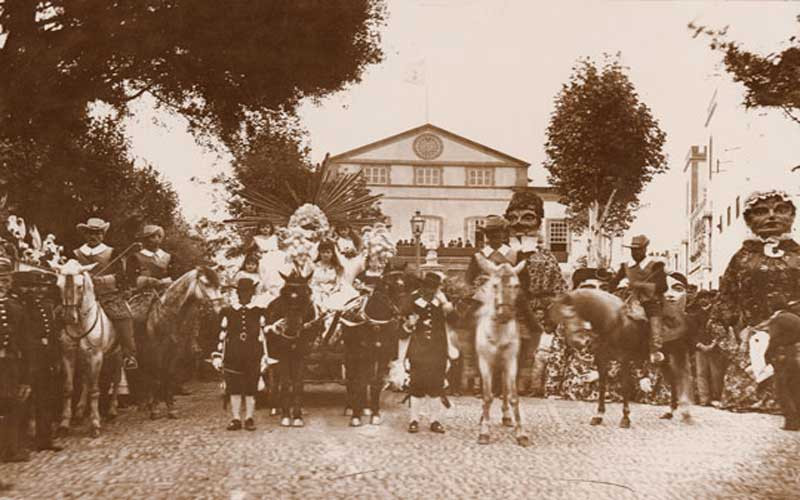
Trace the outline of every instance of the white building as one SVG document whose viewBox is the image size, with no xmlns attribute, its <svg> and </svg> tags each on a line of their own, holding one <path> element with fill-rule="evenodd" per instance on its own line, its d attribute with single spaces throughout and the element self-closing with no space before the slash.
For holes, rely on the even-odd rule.
<svg viewBox="0 0 800 500">
<path fill-rule="evenodd" d="M 719 287 L 719 280 L 732 256 L 741 246 L 748 233 L 742 214 L 746 197 L 755 189 L 782 188 L 794 196 L 796 206 L 800 207 L 800 172 L 793 173 L 791 169 L 800 163 L 800 129 L 795 122 L 775 111 L 767 110 L 746 111 L 741 104 L 740 88 L 730 85 L 721 85 L 711 98 L 705 119 L 701 145 L 691 147 L 688 153 L 684 170 L 686 178 L 686 199 L 687 237 L 686 254 L 687 272 L 690 282 L 707 289 Z"/>
<path fill-rule="evenodd" d="M 427 248 L 437 248 L 440 244 L 461 238 L 463 242 L 475 243 L 476 230 L 487 215 L 503 215 L 514 190 L 528 185 L 528 171 L 529 163 L 431 124 L 426 124 L 334 156 L 329 160 L 331 167 L 343 172 L 363 171 L 371 191 L 382 194 L 381 210 L 390 218 L 393 236 L 399 240 L 410 240 L 412 236 L 409 221 L 416 211 L 420 211 L 426 222 L 423 240 Z M 566 268 L 569 258 L 572 240 L 565 218 L 565 207 L 557 202 L 559 196 L 549 187 L 534 187 L 545 203 L 545 220 L 542 226 L 546 243 Z"/>
</svg>

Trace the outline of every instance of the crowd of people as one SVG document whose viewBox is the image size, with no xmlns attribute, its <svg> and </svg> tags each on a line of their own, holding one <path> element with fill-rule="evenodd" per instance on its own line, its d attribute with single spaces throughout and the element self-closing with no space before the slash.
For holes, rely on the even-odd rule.
<svg viewBox="0 0 800 500">
<path fill-rule="evenodd" d="M 697 403 L 737 411 L 784 412 L 786 429 L 800 429 L 798 417 L 778 404 L 788 399 L 772 384 L 785 370 L 800 369 L 786 361 L 765 367 L 753 366 L 754 334 L 766 330 L 771 317 L 800 300 L 800 246 L 790 237 L 796 209 L 791 197 L 780 189 L 753 193 L 745 202 L 744 217 L 751 234 L 732 258 L 716 290 L 697 290 L 682 273 L 669 270 L 658 257 L 648 253 L 648 238 L 641 234 L 630 241 L 631 260 L 617 270 L 586 268 L 575 270 L 568 285 L 555 258 L 537 237 L 544 214 L 542 199 L 528 190 L 515 193 L 504 216 L 489 216 L 483 229 L 485 244 L 474 253 L 456 297 L 440 275 L 430 273 L 414 292 L 412 309 L 398 326 L 398 338 L 409 338 L 411 412 L 407 431 L 417 433 L 420 427 L 420 409 L 426 400 L 442 398 L 447 374 L 451 392 L 463 391 L 463 379 L 471 375 L 465 368 L 471 341 L 467 331 L 454 356 L 450 328 L 474 312 L 474 293 L 487 277 L 477 260 L 518 267 L 521 293 L 514 308 L 520 335 L 519 382 L 524 394 L 578 400 L 598 399 L 598 373 L 592 348 L 569 346 L 549 312 L 551 303 L 570 290 L 597 289 L 622 297 L 629 317 L 648 325 L 646 342 L 650 357 L 636 369 L 636 401 L 658 404 L 669 403 L 669 387 L 662 373 L 665 357 L 677 344 L 690 351 Z M 231 288 L 237 292 L 217 322 L 220 335 L 215 365 L 224 371 L 232 417 L 228 430 L 255 429 L 254 398 L 262 373 L 272 363 L 268 335 L 280 333 L 281 321 L 265 313 L 290 273 L 307 282 L 315 309 L 308 318 L 324 338 L 336 337 L 340 317 L 356 297 L 371 293 L 398 249 L 384 224 L 375 224 L 359 233 L 345 226 L 327 231 L 310 246 L 298 241 L 289 249 L 280 229 L 263 223 L 252 238 Z M 61 302 L 56 273 L 43 269 L 19 270 L 18 255 L 3 244 L 0 267 L 0 458 L 5 461 L 28 460 L 30 449 L 59 450 L 51 432 L 62 398 L 59 334 L 64 317 L 56 311 Z M 109 224 L 97 217 L 76 226 L 86 241 L 70 255 L 84 265 L 93 265 L 92 278 L 98 299 L 117 330 L 125 371 L 134 374 L 138 367 L 133 318 L 139 308 L 147 308 L 174 280 L 171 256 L 160 247 L 165 233 L 159 226 L 145 225 L 136 243 L 121 252 L 103 243 Z M 796 346 L 797 334 L 772 344 L 767 351 L 768 364 Z M 619 367 L 611 366 L 609 400 L 620 399 Z M 433 410 L 431 432 L 444 433 L 443 414 Z M 295 426 L 298 417 L 285 415 L 282 424 Z M 310 254 L 300 260 L 297 247 Z"/>
</svg>

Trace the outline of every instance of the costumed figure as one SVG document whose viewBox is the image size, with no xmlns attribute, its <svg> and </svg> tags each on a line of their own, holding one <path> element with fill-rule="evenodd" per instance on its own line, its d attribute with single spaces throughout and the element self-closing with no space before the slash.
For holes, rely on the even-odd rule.
<svg viewBox="0 0 800 500">
<path fill-rule="evenodd" d="M 252 303 L 265 308 L 274 297 L 265 285 L 261 283 L 261 279 L 260 266 L 263 261 L 257 252 L 250 252 L 245 255 L 241 268 L 234 277 L 233 283 L 238 283 L 241 279 L 246 278 L 252 280 L 256 285 L 254 295 L 251 300 Z"/>
<path fill-rule="evenodd" d="M 755 192 L 748 196 L 744 205 L 744 219 L 751 233 L 731 259 L 720 281 L 719 294 L 712 308 L 709 326 L 714 345 L 719 346 L 729 363 L 725 373 L 722 400 L 722 407 L 734 410 L 750 410 L 773 411 L 777 409 L 770 372 L 754 373 L 750 366 L 750 336 L 754 332 L 753 327 L 766 320 L 775 312 L 785 308 L 793 301 L 800 299 L 800 246 L 790 235 L 796 213 L 796 207 L 790 195 L 782 190 L 770 189 Z"/>
<path fill-rule="evenodd" d="M 29 333 L 31 337 L 32 359 L 32 395 L 30 407 L 34 415 L 35 425 L 35 438 L 34 443 L 37 450 L 61 451 L 62 447 L 54 444 L 52 427 L 62 400 L 61 363 L 61 352 L 59 336 L 62 328 L 60 317 L 56 317 L 55 308 L 60 302 L 60 293 L 56 284 L 57 275 L 38 271 L 24 271 L 15 273 L 13 278 L 15 291 L 22 300 L 29 315 Z"/>
<path fill-rule="evenodd" d="M 336 242 L 338 251 L 346 257 L 350 259 L 356 257 L 361 251 L 361 241 L 357 234 L 353 230 L 351 226 L 344 224 L 346 225 L 341 225 L 336 228 Z"/>
<path fill-rule="evenodd" d="M 267 355 L 265 334 L 263 330 L 266 326 L 265 310 L 250 302 L 258 285 L 249 278 L 240 278 L 237 284 L 238 305 L 224 308 L 221 313 L 220 331 L 219 335 L 220 343 L 218 347 L 222 354 L 212 356 L 216 368 L 224 370 L 226 393 L 230 399 L 232 418 L 226 430 L 234 431 L 242 429 L 241 409 L 243 400 L 245 404 L 244 429 L 251 431 L 255 430 L 254 416 L 255 406 L 255 398 L 261 373 L 263 358 Z"/>
<path fill-rule="evenodd" d="M 543 199 L 530 189 L 524 189 L 514 193 L 505 213 L 505 217 L 509 222 L 510 235 L 509 245 L 516 254 L 516 263 L 525 261 L 524 267 L 519 274 L 521 292 L 518 296 L 516 311 L 520 328 L 520 341 L 518 386 L 522 388 L 521 395 L 530 394 L 526 387 L 530 386 L 531 370 L 542 331 L 550 333 L 556 329 L 546 314 L 554 298 L 568 290 L 556 257 L 542 244 L 540 230 L 544 215 Z"/>
<path fill-rule="evenodd" d="M 420 413 L 423 403 L 427 402 L 428 415 L 431 421 L 430 428 L 434 433 L 444 433 L 445 429 L 441 422 L 444 414 L 437 405 L 444 404 L 444 385 L 448 360 L 448 342 L 445 324 L 447 314 L 455 309 L 440 290 L 441 277 L 434 273 L 427 273 L 419 289 L 412 294 L 412 313 L 407 316 L 402 326 L 405 336 L 410 336 L 407 354 L 410 367 L 410 381 L 409 385 L 410 403 L 410 410 L 408 432 L 415 433 L 419 431 Z"/>
<path fill-rule="evenodd" d="M 127 272 L 135 288 L 134 294 L 129 300 L 129 304 L 136 322 L 143 325 L 153 301 L 159 297 L 173 282 L 173 275 L 172 256 L 161 248 L 161 244 L 164 238 L 164 230 L 159 225 L 145 225 L 137 237 L 143 243 L 143 247 L 127 258 Z"/>
<path fill-rule="evenodd" d="M 651 362 L 660 363 L 666 359 L 662 351 L 664 330 L 663 325 L 663 295 L 667 288 L 665 266 L 664 262 L 658 258 L 646 256 L 649 240 L 645 235 L 638 235 L 633 237 L 630 244 L 624 246 L 631 249 L 632 262 L 622 264 L 619 270 L 612 280 L 610 286 L 611 290 L 615 290 L 625 280 L 629 294 L 625 298 L 630 316 L 638 320 L 647 320 L 649 324 L 649 343 Z"/>
<path fill-rule="evenodd" d="M 92 279 L 97 297 L 104 311 L 112 322 L 116 333 L 119 337 L 123 355 L 123 367 L 128 370 L 138 369 L 134 336 L 133 314 L 130 307 L 125 298 L 125 292 L 129 282 L 125 262 L 122 258 L 125 254 L 118 254 L 114 249 L 103 242 L 106 232 L 111 224 L 99 218 L 89 218 L 86 223 L 78 223 L 77 228 L 87 242 L 73 252 L 77 260 L 82 265 L 96 265 L 92 275 Z M 133 244 L 130 248 L 139 247 Z"/>
<path fill-rule="evenodd" d="M 687 312 L 691 321 L 690 329 L 693 339 L 695 350 L 694 354 L 695 358 L 697 394 L 699 399 L 698 403 L 704 406 L 712 406 L 719 407 L 722 394 L 725 369 L 725 356 L 718 346 L 713 341 L 710 330 L 706 328 L 712 307 L 716 299 L 717 292 L 713 290 L 698 290 L 687 305 Z"/>
<path fill-rule="evenodd" d="M 24 405 L 30 395 L 33 376 L 32 342 L 28 322 L 28 316 L 21 301 L 11 293 L 14 265 L 11 260 L 5 257 L 0 257 L 0 414 L 5 418 L 0 428 L 0 460 L 7 462 L 29 461 L 29 453 L 22 448 Z"/>
</svg>

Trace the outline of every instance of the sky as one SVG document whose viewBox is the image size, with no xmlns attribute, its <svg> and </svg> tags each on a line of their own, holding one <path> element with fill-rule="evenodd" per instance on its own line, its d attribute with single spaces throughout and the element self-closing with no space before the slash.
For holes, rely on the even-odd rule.
<svg viewBox="0 0 800 500">
<path fill-rule="evenodd" d="M 715 89 L 724 88 L 734 98 L 725 104 L 739 109 L 743 119 L 756 120 L 770 112 L 745 110 L 739 103 L 742 90 L 722 68 L 720 54 L 710 50 L 704 38 L 693 39 L 687 25 L 690 21 L 719 28 L 729 25 L 729 37 L 765 54 L 782 49 L 790 36 L 798 34 L 800 5 L 787 2 L 536 2 L 525 0 L 388 0 L 389 19 L 382 31 L 383 62 L 368 68 L 361 82 L 317 103 L 304 103 L 300 110 L 315 163 L 327 153 L 334 155 L 425 123 L 426 121 L 531 163 L 529 175 L 535 185 L 546 184 L 547 171 L 543 170 L 545 134 L 555 97 L 580 58 L 619 53 L 642 102 L 646 103 L 668 137 L 665 147 L 671 171 L 655 178 L 642 195 L 643 207 L 629 233 L 648 232 L 654 249 L 672 247 L 683 238 L 684 179 L 682 172 L 689 146 L 708 141 L 703 127 L 709 102 Z M 181 118 L 153 111 L 151 101 L 144 99 L 136 103 L 127 129 L 137 161 L 152 163 L 177 190 L 185 214 L 191 221 L 203 216 L 221 218 L 219 199 L 206 181 L 228 166 L 228 159 L 204 150 L 194 142 Z M 776 158 L 790 156 L 800 150 L 799 142 L 787 139 L 780 128 L 773 135 Z M 410 69 L 424 61 L 424 87 L 406 82 Z"/>
</svg>

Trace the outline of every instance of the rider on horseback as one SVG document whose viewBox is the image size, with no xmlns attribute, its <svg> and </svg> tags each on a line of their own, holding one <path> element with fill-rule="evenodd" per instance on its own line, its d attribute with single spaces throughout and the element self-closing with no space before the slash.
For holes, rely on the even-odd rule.
<svg viewBox="0 0 800 500">
<path fill-rule="evenodd" d="M 97 264 L 95 273 L 92 277 L 95 291 L 104 311 L 112 322 L 119 338 L 123 354 L 123 365 L 125 369 L 132 370 L 138 368 L 135 345 L 132 313 L 124 295 L 125 289 L 128 283 L 125 264 L 111 247 L 102 242 L 110 225 L 111 224 L 99 218 L 89 218 L 87 222 L 78 224 L 77 228 L 87 242 L 73 252 L 80 265 Z"/>
<path fill-rule="evenodd" d="M 662 352 L 663 338 L 663 324 L 662 319 L 663 295 L 667 288 L 665 265 L 662 261 L 647 258 L 647 250 L 650 240 L 644 235 L 633 236 L 630 245 L 623 245 L 631 249 L 632 263 L 623 263 L 608 287 L 612 290 L 616 290 L 626 279 L 630 294 L 627 301 L 630 315 L 638 315 L 637 319 L 648 320 L 650 327 L 650 335 L 649 342 L 651 362 L 658 363 L 665 361 L 665 357 Z"/>
<path fill-rule="evenodd" d="M 143 248 L 129 257 L 127 262 L 129 275 L 134 282 L 137 292 L 146 292 L 152 295 L 157 296 L 172 283 L 171 271 L 172 257 L 169 253 L 160 248 L 165 234 L 162 227 L 155 225 L 145 225 L 138 237 L 143 242 Z"/>
</svg>

